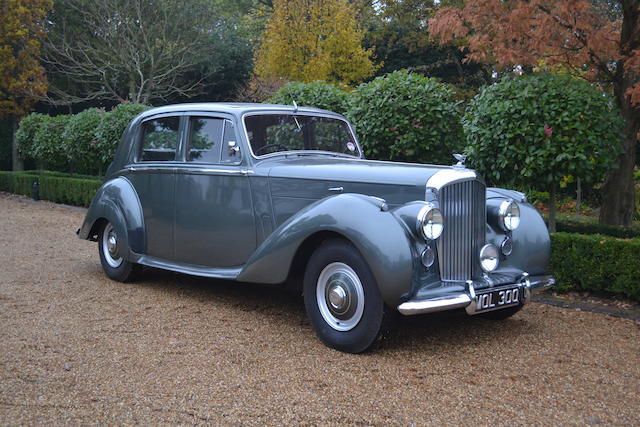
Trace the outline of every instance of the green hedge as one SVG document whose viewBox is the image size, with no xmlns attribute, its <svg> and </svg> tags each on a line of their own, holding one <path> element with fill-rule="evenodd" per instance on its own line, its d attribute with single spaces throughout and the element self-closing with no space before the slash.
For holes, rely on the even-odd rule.
<svg viewBox="0 0 640 427">
<path fill-rule="evenodd" d="M 124 131 L 133 118 L 150 107 L 138 104 L 124 103 L 107 112 L 93 108 L 84 111 L 75 115 L 60 115 L 52 117 L 44 114 L 33 113 L 22 119 L 16 132 L 16 144 L 23 159 L 33 161 L 38 167 L 56 171 L 100 175 L 104 173 L 112 160 L 117 146 Z"/>
<path fill-rule="evenodd" d="M 603 235 L 583 235 L 558 232 L 552 235 L 551 270 L 558 284 L 557 291 L 567 291 L 571 290 L 616 293 L 635 300 L 640 300 L 640 239 L 625 240 Z"/>
<path fill-rule="evenodd" d="M 600 224 L 597 222 L 586 222 L 563 219 L 557 222 L 556 228 L 558 232 L 573 233 L 577 233 L 587 235 L 592 235 L 599 234 L 624 239 L 629 239 L 640 238 L 640 225 L 635 224 L 630 227 L 622 227 Z"/>
<path fill-rule="evenodd" d="M 4 191 L 28 196 L 32 197 L 32 187 L 34 182 L 38 182 L 39 186 L 39 194 L 41 199 L 47 200 L 58 203 L 88 207 L 98 188 L 102 185 L 102 181 L 98 178 L 92 178 L 81 176 L 66 175 L 61 173 L 55 173 L 38 171 L 16 172 L 0 171 L 0 191 Z"/>
</svg>

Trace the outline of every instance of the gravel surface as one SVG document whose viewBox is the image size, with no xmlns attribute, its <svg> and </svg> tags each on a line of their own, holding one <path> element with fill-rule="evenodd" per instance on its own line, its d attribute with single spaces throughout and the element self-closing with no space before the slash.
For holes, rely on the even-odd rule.
<svg viewBox="0 0 640 427">
<path fill-rule="evenodd" d="M 315 337 L 306 318 L 300 296 L 265 287 L 189 277 L 171 273 L 148 270 L 141 281 L 126 285 L 108 280 L 101 270 L 95 243 L 78 240 L 74 233 L 83 220 L 83 211 L 37 202 L 0 194 L 0 424 L 123 424 L 190 423 L 275 425 L 306 424 L 410 425 L 437 424 L 579 424 L 640 425 L 640 324 L 633 320 L 534 303 L 509 320 L 495 323 L 457 313 L 400 319 L 397 330 L 381 349 L 364 355 L 348 355 L 326 348 Z"/>
</svg>

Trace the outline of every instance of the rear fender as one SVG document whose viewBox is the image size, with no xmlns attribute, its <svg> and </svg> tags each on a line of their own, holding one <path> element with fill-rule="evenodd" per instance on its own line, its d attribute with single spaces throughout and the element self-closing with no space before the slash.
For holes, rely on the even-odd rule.
<svg viewBox="0 0 640 427">
<path fill-rule="evenodd" d="M 410 292 L 413 267 L 413 259 L 408 231 L 402 221 L 382 207 L 383 203 L 378 198 L 356 194 L 343 194 L 320 200 L 306 207 L 290 218 L 273 232 L 260 246 L 247 262 L 238 277 L 241 281 L 279 284 L 285 281 L 292 266 L 293 259 L 301 245 L 308 237 L 320 232 L 332 232 L 343 236 L 353 244 L 363 256 L 373 273 L 385 303 L 394 308 L 402 296 Z"/>
<path fill-rule="evenodd" d="M 105 183 L 97 192 L 93 199 L 78 235 L 81 239 L 94 240 L 95 231 L 94 227 L 98 221 L 105 219 L 112 224 L 119 238 L 119 243 L 134 253 L 145 253 L 144 227 L 143 214 L 139 199 L 131 182 L 123 177 L 118 177 Z M 131 256 L 125 256 L 128 260 Z"/>
</svg>

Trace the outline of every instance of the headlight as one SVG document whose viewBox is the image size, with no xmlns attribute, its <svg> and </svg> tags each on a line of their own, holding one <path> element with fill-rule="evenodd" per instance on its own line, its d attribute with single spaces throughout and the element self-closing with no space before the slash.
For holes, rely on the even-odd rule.
<svg viewBox="0 0 640 427">
<path fill-rule="evenodd" d="M 417 226 L 424 239 L 431 240 L 437 239 L 441 234 L 443 230 L 443 218 L 440 210 L 430 205 L 427 205 L 422 208 L 418 214 L 417 222 Z"/>
<path fill-rule="evenodd" d="M 516 202 L 512 201 L 504 201 L 500 204 L 499 211 L 499 222 L 501 227 L 506 231 L 512 231 L 518 228 L 520 221 L 520 210 Z"/>
<path fill-rule="evenodd" d="M 499 256 L 498 249 L 495 245 L 491 244 L 485 244 L 480 251 L 480 261 L 482 269 L 486 272 L 490 272 L 494 270 L 498 267 L 499 260 Z"/>
</svg>

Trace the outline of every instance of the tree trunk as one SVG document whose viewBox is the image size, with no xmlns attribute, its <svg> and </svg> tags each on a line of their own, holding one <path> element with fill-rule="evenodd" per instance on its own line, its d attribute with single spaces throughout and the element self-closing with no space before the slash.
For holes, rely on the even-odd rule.
<svg viewBox="0 0 640 427">
<path fill-rule="evenodd" d="M 551 187 L 549 202 L 548 230 L 551 234 L 552 233 L 556 232 L 556 188 L 557 184 L 553 183 Z"/>
<path fill-rule="evenodd" d="M 12 128 L 12 170 L 16 171 L 20 171 L 24 170 L 24 166 L 23 161 L 20 157 L 18 151 L 16 141 L 16 136 L 15 136 L 17 128 L 18 119 L 16 117 L 11 117 Z"/>
<path fill-rule="evenodd" d="M 603 189 L 603 196 L 600 214 L 600 222 L 604 224 L 623 226 L 631 226 L 635 205 L 634 170 L 638 137 L 640 130 L 640 105 L 632 106 L 630 97 L 626 95 L 627 90 L 640 80 L 640 74 L 624 68 L 623 62 L 620 61 L 614 84 L 614 92 L 623 117 L 625 121 L 624 136 L 624 153 L 619 156 L 617 168 L 610 173 Z M 620 43 L 622 56 L 628 56 L 634 49 L 640 49 L 640 29 L 638 28 L 640 19 L 640 9 L 635 0 L 623 2 L 624 16 Z"/>
<path fill-rule="evenodd" d="M 581 178 L 577 178 L 576 200 L 576 221 L 579 220 L 580 216 L 580 212 L 582 195 L 581 182 Z"/>
</svg>

